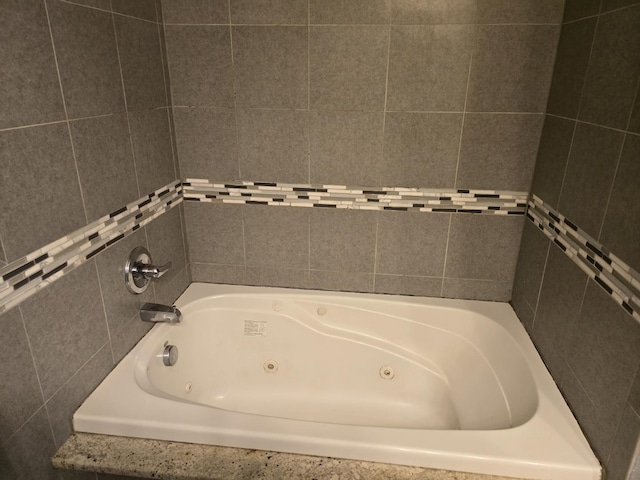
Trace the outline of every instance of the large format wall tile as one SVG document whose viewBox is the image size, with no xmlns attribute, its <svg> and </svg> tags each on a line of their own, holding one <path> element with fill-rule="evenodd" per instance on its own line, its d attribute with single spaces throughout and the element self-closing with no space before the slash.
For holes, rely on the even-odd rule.
<svg viewBox="0 0 640 480">
<path fill-rule="evenodd" d="M 435 26 L 400 26 L 391 28 L 390 53 L 388 72 L 387 110 L 442 111 L 460 111 L 464 109 L 474 27 L 454 25 L 437 25 Z"/>
<path fill-rule="evenodd" d="M 552 75 L 554 55 L 559 31 L 559 26 L 508 25 L 479 26 L 474 49 L 469 85 L 467 104 L 467 111 L 484 112 L 544 112 L 548 94 L 548 84 Z"/>
<path fill-rule="evenodd" d="M 398 186 L 432 188 L 454 188 L 462 125 L 462 114 L 440 114 L 393 112 L 386 115 L 384 138 L 384 157 L 381 168 L 380 185 L 385 186 Z"/>
<path fill-rule="evenodd" d="M 310 61 L 310 108 L 323 110 L 369 110 L 380 111 L 384 110 L 389 33 L 388 27 L 378 26 L 355 26 L 351 27 L 312 27 L 310 31 Z"/>
<path fill-rule="evenodd" d="M 127 0 L 111 0 L 112 7 L 114 12 L 121 13 L 126 15 L 135 17 L 153 22 L 156 22 L 157 18 L 156 11 L 156 4 L 155 0 L 137 0 L 134 2 Z"/>
<path fill-rule="evenodd" d="M 583 98 L 579 119 L 585 121 L 625 130 L 631 112 L 640 75 L 640 48 L 640 5 L 637 6 L 600 16 L 595 39 L 585 83 Z"/>
<path fill-rule="evenodd" d="M 22 319 L 20 309 L 17 308 L 0 316 L 0 324 L 5 342 L 4 348 L 0 352 L 0 363 L 4 366 L 0 373 L 0 383 L 4 386 L 0 390 L 0 429 L 6 437 L 13 435 L 43 404 L 43 399 Z"/>
<path fill-rule="evenodd" d="M 137 110 L 147 108 L 166 106 L 168 101 L 165 92 L 164 76 L 158 30 L 156 24 L 117 15 L 114 16 L 121 67 L 128 110 Z"/>
<path fill-rule="evenodd" d="M 606 128 L 579 123 L 575 133 L 559 203 L 559 209 L 569 220 L 597 239 L 605 212 L 606 203 L 611 187 L 623 140 L 623 134 Z"/>
<path fill-rule="evenodd" d="M 202 178 L 220 180 L 238 179 L 237 139 L 235 114 L 233 110 L 201 108 L 175 108 L 174 113 L 178 153 L 180 161 L 181 175 L 187 178 Z"/>
<path fill-rule="evenodd" d="M 390 18 L 390 0 L 351 0 L 347 3 L 342 0 L 309 0 L 310 24 L 356 24 L 360 25 L 373 24 L 389 24 Z"/>
<path fill-rule="evenodd" d="M 379 184 L 379 170 L 382 159 L 383 130 L 384 114 L 380 112 L 312 112 L 310 116 L 310 183 L 348 185 L 361 185 L 366 186 Z"/>
<path fill-rule="evenodd" d="M 235 73 L 236 102 L 238 107 L 255 108 L 307 108 L 308 102 L 308 44 L 307 27 L 233 27 L 233 53 Z"/>
<path fill-rule="evenodd" d="M 61 387 L 66 381 L 71 376 L 109 340 L 96 267 L 92 261 L 64 276 L 35 296 L 28 299 L 21 306 L 43 393 L 47 399 Z M 73 292 L 73 301 L 69 302 L 67 292 Z"/>
<path fill-rule="evenodd" d="M 510 0 L 478 0 L 478 14 L 477 19 L 478 23 L 497 24 L 560 24 L 562 17 L 564 0 L 554 0 L 520 1 L 514 2 Z"/>
<path fill-rule="evenodd" d="M 116 115 L 73 121 L 70 127 L 87 216 L 90 221 L 116 210 L 139 197 L 135 166 L 133 160 L 127 122 L 125 114 Z M 113 181 L 105 182 L 106 177 Z"/>
<path fill-rule="evenodd" d="M 467 114 L 464 121 L 461 150 L 456 183 L 456 188 L 497 190 L 528 191 L 531 184 L 543 120 L 543 115 Z"/>
<path fill-rule="evenodd" d="M 84 225 L 86 221 L 67 125 L 57 124 L 0 132 L 0 163 L 4 166 L 0 171 L 0 189 L 3 193 L 3 207 L 0 211 L 0 229 L 7 259 L 10 262 L 67 234 Z"/>
<path fill-rule="evenodd" d="M 67 110 L 70 118 L 77 118 L 125 111 L 124 100 L 112 14 L 98 10 L 86 8 L 55 0 L 48 0 L 50 20 Z"/>
<path fill-rule="evenodd" d="M 395 0 L 391 2 L 392 19 L 390 20 L 395 24 L 418 24 L 422 25 L 439 24 L 474 23 L 477 18 L 477 0 L 435 0 L 427 2 L 422 2 L 414 0 Z"/>
<path fill-rule="evenodd" d="M 234 97 L 230 32 L 228 27 L 199 25 L 195 26 L 173 25 L 166 25 L 165 29 L 167 54 L 173 102 L 173 106 L 189 106 L 234 107 Z"/>
<path fill-rule="evenodd" d="M 565 5 L 563 21 L 567 22 L 596 15 L 599 13 L 601 0 L 566 0 Z"/>
<path fill-rule="evenodd" d="M 257 110 L 239 109 L 237 113 L 238 131 L 238 148 L 239 166 L 242 178 L 260 181 L 295 183 L 307 183 L 309 179 L 308 134 L 308 112 L 293 110 Z"/>
<path fill-rule="evenodd" d="M 292 24 L 301 24 L 306 25 L 308 22 L 308 0 L 263 0 L 259 1 L 251 0 L 230 0 L 231 23 L 236 24 L 271 24 L 275 25 Z"/>
<path fill-rule="evenodd" d="M 3 70 L 0 80 L 0 128 L 4 128 L 63 120 L 65 115 L 44 2 L 37 0 L 7 0 L 0 3 L 0 43 L 3 47 L 0 51 L 0 64 Z"/>
<path fill-rule="evenodd" d="M 162 0 L 162 13 L 166 24 L 229 24 L 229 0 Z"/>
</svg>

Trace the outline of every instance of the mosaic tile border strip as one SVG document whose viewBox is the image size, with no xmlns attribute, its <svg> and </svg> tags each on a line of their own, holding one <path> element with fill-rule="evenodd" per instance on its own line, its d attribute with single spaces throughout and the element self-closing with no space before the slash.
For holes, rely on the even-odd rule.
<svg viewBox="0 0 640 480">
<path fill-rule="evenodd" d="M 439 213 L 458 213 L 512 215 L 525 215 L 528 192 L 495 191 L 491 190 L 442 189 L 401 188 L 397 187 L 353 187 L 338 185 L 291 184 L 247 181 L 231 183 L 218 183 L 203 179 L 186 178 L 183 183 L 185 201 L 237 204 L 346 209 L 412 211 Z"/>
<path fill-rule="evenodd" d="M 634 270 L 600 243 L 586 233 L 561 214 L 546 204 L 534 194 L 528 204 L 527 217 L 592 279 L 613 298 L 615 302 L 636 319 L 640 322 L 640 273 Z"/>
<path fill-rule="evenodd" d="M 94 256 L 126 237 L 182 202 L 182 182 L 174 181 L 169 184 L 71 233 L 11 263 L 0 270 L 0 314 L 14 307 L 37 292 L 86 262 Z"/>
</svg>

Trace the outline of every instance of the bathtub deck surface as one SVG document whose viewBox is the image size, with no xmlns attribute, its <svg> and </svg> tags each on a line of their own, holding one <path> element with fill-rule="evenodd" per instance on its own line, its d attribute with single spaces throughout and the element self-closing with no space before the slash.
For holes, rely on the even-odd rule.
<svg viewBox="0 0 640 480">
<path fill-rule="evenodd" d="M 75 433 L 65 442 L 52 459 L 53 467 L 61 469 L 87 471 L 144 478 L 167 480 L 247 480 L 256 478 L 278 480 L 286 479 L 347 480 L 355 479 L 382 480 L 510 480 L 506 477 L 465 473 L 351 460 L 214 446 L 82 433 Z"/>
</svg>

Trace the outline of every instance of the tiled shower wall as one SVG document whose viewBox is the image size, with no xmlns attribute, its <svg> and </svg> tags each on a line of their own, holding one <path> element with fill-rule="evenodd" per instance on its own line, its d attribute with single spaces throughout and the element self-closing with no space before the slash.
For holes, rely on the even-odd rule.
<svg viewBox="0 0 640 480">
<path fill-rule="evenodd" d="M 502 1 L 316 0 L 213 0 L 205 2 L 163 0 L 166 42 L 182 178 L 201 178 L 220 182 L 240 180 L 308 184 L 529 191 L 550 83 L 563 6 L 563 0 Z M 185 210 L 191 272 L 195 281 L 298 287 L 500 300 L 509 300 L 524 218 L 489 215 L 364 211 L 188 203 Z"/>
<path fill-rule="evenodd" d="M 178 178 L 173 152 L 161 36 L 155 1 L 84 0 L 72 3 L 55 0 L 8 0 L 0 2 L 0 165 L 0 194 L 3 198 L 0 213 L 0 266 L 7 264 Z M 52 471 L 48 459 L 71 431 L 71 415 L 78 405 L 149 328 L 135 317 L 142 301 L 172 302 L 189 283 L 180 208 L 175 208 L 0 317 L 3 344 L 0 365 L 0 479 L 59 479 L 71 474 Z M 145 295 L 134 297 L 125 290 L 122 269 L 129 252 L 137 245 L 147 246 L 158 263 L 173 261 L 173 269 Z"/>
<path fill-rule="evenodd" d="M 567 3 L 533 183 L 532 192 L 601 243 L 635 270 L 640 272 L 640 244 L 638 237 L 640 214 L 640 98 L 638 88 L 640 78 L 640 3 L 636 0 L 572 0 Z M 512 304 L 526 327 L 600 460 L 606 468 L 608 480 L 636 479 L 640 473 L 638 454 L 640 427 L 640 325 L 531 223 L 526 222 L 514 286 Z"/>
</svg>

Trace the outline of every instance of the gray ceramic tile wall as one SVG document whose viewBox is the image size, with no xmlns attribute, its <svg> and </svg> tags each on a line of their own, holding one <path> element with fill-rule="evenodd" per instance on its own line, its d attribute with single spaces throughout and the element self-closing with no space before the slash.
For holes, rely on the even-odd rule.
<svg viewBox="0 0 640 480">
<path fill-rule="evenodd" d="M 73 3 L 49 1 L 0 2 L 0 35 L 5 47 L 0 54 L 3 65 L 0 124 L 0 184 L 3 206 L 0 215 L 2 264 L 16 259 L 178 178 L 175 173 L 169 116 L 155 1 L 112 1 L 95 0 Z M 0 325 L 7 334 L 8 348 L 2 355 L 0 405 L 0 478 L 61 480 L 60 473 L 52 470 L 49 458 L 71 431 L 71 413 L 150 327 L 136 318 L 141 301 L 172 302 L 190 282 L 179 207 L 165 215 L 168 234 L 144 227 L 0 317 Z M 157 261 L 173 261 L 176 266 L 163 280 L 163 284 L 140 297 L 131 296 L 122 282 L 124 263 L 129 253 L 136 245 L 149 245 Z"/>
<path fill-rule="evenodd" d="M 634 123 L 640 73 L 640 59 L 637 48 L 640 29 L 640 4 L 636 1 L 566 1 L 564 21 L 531 192 L 554 207 L 636 270 L 640 268 L 638 253 L 638 160 L 640 140 Z M 632 471 L 640 462 L 637 446 L 640 439 L 638 369 L 640 365 L 640 325 L 619 306 L 558 248 L 534 226 L 528 226 L 523 235 L 516 274 L 512 305 L 529 331 L 544 361 L 558 384 L 604 468 L 607 480 L 628 480 L 634 477 Z"/>
<path fill-rule="evenodd" d="M 495 0 L 417 1 L 335 1 L 275 0 L 260 2 L 230 0 L 228 14 L 220 1 L 163 1 L 168 59 L 181 175 L 188 178 L 377 186 L 529 190 L 559 31 L 563 1 L 557 0 L 510 2 Z M 458 296 L 499 300 L 509 299 L 522 221 L 514 218 L 503 218 L 508 235 L 488 234 L 487 250 L 508 252 L 505 270 L 485 276 L 458 271 L 465 248 L 455 225 L 453 237 L 449 236 L 449 215 L 371 215 L 371 222 L 364 212 L 274 212 L 253 207 L 227 210 L 211 205 L 186 205 L 187 234 L 193 277 L 212 281 L 293 286 L 436 295 Z M 458 240 L 447 260 L 455 275 L 443 283 L 446 246 Z M 494 260 L 477 256 L 473 272 L 492 267 Z M 277 228 L 267 220 L 273 216 L 281 227 Z M 475 222 L 468 215 L 460 223 Z"/>
</svg>

